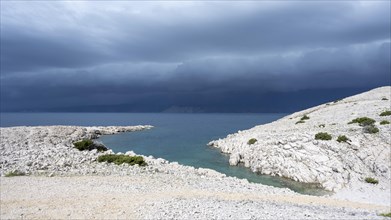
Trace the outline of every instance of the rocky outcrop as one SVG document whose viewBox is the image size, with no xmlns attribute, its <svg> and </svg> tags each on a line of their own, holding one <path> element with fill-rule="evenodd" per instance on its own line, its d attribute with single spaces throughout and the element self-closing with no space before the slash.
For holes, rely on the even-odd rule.
<svg viewBox="0 0 391 220">
<path fill-rule="evenodd" d="M 318 183 L 327 190 L 336 191 L 352 185 L 365 182 L 365 177 L 372 177 L 378 179 L 383 190 L 390 191 L 390 164 L 391 128 L 390 124 L 379 124 L 384 120 L 391 121 L 391 116 L 380 116 L 380 113 L 390 109 L 391 87 L 383 87 L 338 101 L 328 103 L 289 115 L 277 121 L 232 134 L 223 139 L 210 142 L 209 144 L 215 147 L 220 148 L 222 152 L 230 154 L 229 164 L 234 165 L 241 163 L 255 172 L 289 178 L 299 182 Z M 360 117 L 368 117 L 376 120 L 375 125 L 379 130 L 378 134 L 365 133 L 363 127 L 356 123 L 348 124 L 354 119 Z M 332 140 L 316 140 L 315 135 L 320 132 L 327 132 L 332 136 Z M 337 142 L 337 136 L 344 135 L 350 140 L 346 142 Z M 251 145 L 247 143 L 250 138 L 256 138 L 258 141 Z M 300 120 L 307 115 L 310 119 Z M 296 123 L 300 121 L 304 123 Z"/>
<path fill-rule="evenodd" d="M 204 178 L 214 178 L 220 179 L 226 176 L 213 170 L 200 168 L 198 169 L 188 166 L 181 165 L 176 162 L 170 162 L 161 158 L 155 158 L 151 156 L 143 156 L 148 165 L 144 167 L 134 166 L 123 164 L 119 166 L 111 163 L 100 163 L 96 161 L 99 155 L 108 154 L 113 154 L 113 150 L 108 150 L 103 152 L 99 152 L 95 149 L 90 151 L 80 151 L 74 147 L 73 143 L 85 139 L 95 139 L 102 135 L 143 130 L 153 128 L 148 125 L 146 126 L 120 126 L 98 127 L 58 126 L 22 127 L 18 127 L 0 128 L 1 137 L 0 152 L 0 172 L 1 176 L 13 172 L 26 175 L 43 176 L 75 176 L 94 175 L 104 176 L 117 175 L 124 176 L 138 174 L 164 174 L 188 177 L 193 176 Z M 133 151 L 129 151 L 123 154 L 134 156 L 136 155 Z M 292 192 L 284 189 L 278 191 L 285 192 Z"/>
<path fill-rule="evenodd" d="M 91 127 L 63 126 L 42 126 L 40 127 L 18 127 L 0 128 L 1 137 L 0 152 L 0 161 L 1 175 L 11 172 L 17 172 L 27 174 L 47 174 L 52 175 L 56 174 L 97 172 L 94 161 L 101 154 L 97 150 L 87 151 L 80 151 L 74 148 L 73 143 L 85 139 L 95 139 L 104 134 L 114 134 L 120 132 L 126 132 L 143 130 L 152 128 L 152 126 L 129 126 Z M 112 151 L 107 151 L 106 153 L 112 153 Z"/>
</svg>

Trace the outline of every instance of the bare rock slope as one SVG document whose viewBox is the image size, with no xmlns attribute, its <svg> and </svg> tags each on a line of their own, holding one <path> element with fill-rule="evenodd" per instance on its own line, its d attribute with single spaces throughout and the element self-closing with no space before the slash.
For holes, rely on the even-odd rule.
<svg viewBox="0 0 391 220">
<path fill-rule="evenodd" d="M 382 120 L 390 122 L 391 116 L 379 116 L 386 111 L 390 111 L 391 86 L 379 88 L 337 101 L 324 104 L 302 111 L 294 113 L 274 122 L 256 127 L 230 135 L 223 139 L 210 142 L 212 146 L 220 148 L 222 152 L 230 154 L 230 165 L 236 165 L 242 163 L 254 172 L 285 177 L 297 181 L 309 183 L 318 183 L 327 190 L 338 191 L 348 188 L 365 192 L 366 188 L 375 189 L 372 193 L 378 192 L 385 196 L 385 201 L 390 201 L 390 176 L 391 126 Z M 348 122 L 361 117 L 367 117 L 375 120 L 374 126 Z M 320 140 L 315 138 L 316 134 L 322 132 L 331 135 L 332 140 Z M 379 184 L 369 184 L 364 180 L 369 177 L 379 180 Z M 345 142 L 336 140 L 343 135 L 349 139 Z M 253 137 L 258 140 L 253 144 L 248 143 Z M 378 128 L 378 133 L 374 127 Z"/>
</svg>

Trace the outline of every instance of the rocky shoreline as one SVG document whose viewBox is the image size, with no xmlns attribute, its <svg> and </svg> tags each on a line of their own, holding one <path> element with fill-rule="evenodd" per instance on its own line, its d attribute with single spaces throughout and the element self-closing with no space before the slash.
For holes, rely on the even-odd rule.
<svg viewBox="0 0 391 220">
<path fill-rule="evenodd" d="M 213 141 L 208 144 L 218 148 L 223 152 L 230 154 L 230 165 L 241 163 L 255 172 L 270 175 L 285 177 L 296 181 L 308 183 L 318 183 L 326 189 L 332 191 L 337 192 L 335 196 L 339 198 L 349 198 L 349 191 L 358 196 L 349 199 L 368 202 L 379 203 L 387 205 L 391 204 L 390 195 L 391 147 L 391 125 L 381 121 L 391 121 L 391 115 L 380 116 L 382 112 L 390 111 L 391 86 L 379 88 L 357 95 L 333 102 L 314 107 L 285 117 L 269 124 L 254 127 L 254 128 L 229 135 L 224 139 Z M 372 126 L 379 129 L 377 133 L 368 133 L 363 126 L 357 123 L 352 123 L 353 119 L 367 117 L 375 120 Z M 319 133 L 328 133 L 331 140 L 318 140 L 314 137 Z M 371 184 L 366 182 L 366 178 L 372 178 L 378 181 L 378 184 Z M 347 136 L 347 141 L 337 141 L 339 136 Z M 253 143 L 249 143 L 250 139 L 258 140 Z"/>
<path fill-rule="evenodd" d="M 122 164 L 100 163 L 96 161 L 98 155 L 113 154 L 111 150 L 100 152 L 96 150 L 88 151 L 79 151 L 73 147 L 73 143 L 85 139 L 95 139 L 102 135 L 136 131 L 153 128 L 152 126 L 108 127 L 46 126 L 39 127 L 18 127 L 0 128 L 1 218 L 89 218 L 134 218 L 139 219 L 218 218 L 231 219 L 282 218 L 289 219 L 293 218 L 306 219 L 320 218 L 331 219 L 361 219 L 365 218 L 382 219 L 379 213 L 389 212 L 389 205 L 381 203 L 370 204 L 363 202 L 348 201 L 342 195 L 341 199 L 300 195 L 291 190 L 250 183 L 248 181 L 226 176 L 213 170 L 180 165 L 175 162 L 169 162 L 163 159 L 150 156 L 143 156 L 148 165 L 144 166 Z M 19 172 L 26 176 L 4 177 L 8 172 Z M 131 151 L 124 154 L 135 155 Z"/>
<path fill-rule="evenodd" d="M 118 127 L 114 126 L 104 127 L 88 127 L 66 126 L 43 126 L 39 127 L 20 127 L 0 128 L 1 137 L 0 152 L 0 175 L 3 176 L 9 172 L 22 173 L 26 175 L 46 175 L 50 176 L 59 175 L 84 175 L 97 173 L 110 175 L 110 169 L 107 169 L 104 164 L 94 163 L 98 155 L 103 154 L 96 150 L 88 151 L 80 151 L 74 148 L 73 143 L 85 139 L 96 139 L 101 135 L 107 135 L 122 132 L 127 132 L 138 131 L 152 128 L 152 126 L 128 126 Z M 108 154 L 113 153 L 110 150 L 103 153 Z M 111 169 L 119 169 L 115 167 Z"/>
</svg>

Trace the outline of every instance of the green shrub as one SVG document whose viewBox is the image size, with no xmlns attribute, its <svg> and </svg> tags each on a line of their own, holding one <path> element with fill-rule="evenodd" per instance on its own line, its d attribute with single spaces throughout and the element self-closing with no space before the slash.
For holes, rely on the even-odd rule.
<svg viewBox="0 0 391 220">
<path fill-rule="evenodd" d="M 247 144 L 250 145 L 251 145 L 257 142 L 257 139 L 253 138 L 252 138 L 248 140 Z"/>
<path fill-rule="evenodd" d="M 391 111 L 385 111 L 381 113 L 380 116 L 390 116 L 391 115 Z"/>
<path fill-rule="evenodd" d="M 387 213 L 381 213 L 380 216 L 386 217 L 390 217 L 391 219 L 391 212 Z"/>
<path fill-rule="evenodd" d="M 333 137 L 329 134 L 325 132 L 320 132 L 316 134 L 315 137 L 316 140 L 331 140 L 332 138 Z"/>
<path fill-rule="evenodd" d="M 390 124 L 390 122 L 386 120 L 384 120 L 380 122 L 380 125 L 383 125 Z"/>
<path fill-rule="evenodd" d="M 357 118 L 348 123 L 349 124 L 357 123 L 361 126 L 365 126 L 372 125 L 375 123 L 375 120 L 367 117 L 360 117 L 362 118 Z"/>
<path fill-rule="evenodd" d="M 389 100 L 387 98 L 383 97 L 382 100 Z"/>
<path fill-rule="evenodd" d="M 378 184 L 378 180 L 371 177 L 367 177 L 366 179 L 365 177 L 365 181 L 368 183 L 374 184 Z"/>
<path fill-rule="evenodd" d="M 74 143 L 74 147 L 80 151 L 89 150 L 89 151 L 95 149 L 100 152 L 108 150 L 103 144 L 97 143 L 87 139 L 88 140 L 84 140 L 77 142 Z"/>
<path fill-rule="evenodd" d="M 294 124 L 305 123 L 305 121 L 301 120 L 299 121 L 298 121 Z"/>
<path fill-rule="evenodd" d="M 306 120 L 311 119 L 306 115 L 305 115 L 300 119 L 302 120 Z"/>
<path fill-rule="evenodd" d="M 364 129 L 364 133 L 368 133 L 372 134 L 380 132 L 379 131 L 379 130 L 376 126 L 372 125 L 367 125 L 369 126 L 365 126 Z"/>
<path fill-rule="evenodd" d="M 6 174 L 5 173 L 5 177 L 9 177 L 20 176 L 24 176 L 25 174 L 25 173 L 21 171 L 15 170 L 16 171 L 11 171 Z"/>
<path fill-rule="evenodd" d="M 137 156 L 121 155 L 109 154 L 105 154 L 107 155 L 102 155 L 98 157 L 97 161 L 100 162 L 104 162 L 113 163 L 117 165 L 119 165 L 125 163 L 130 164 L 128 165 L 133 165 L 137 164 L 141 166 L 146 166 L 147 164 L 142 156 Z"/>
<path fill-rule="evenodd" d="M 350 140 L 351 139 L 349 139 L 344 135 L 340 135 L 339 137 L 338 135 L 337 141 L 340 142 L 346 142 Z"/>
</svg>

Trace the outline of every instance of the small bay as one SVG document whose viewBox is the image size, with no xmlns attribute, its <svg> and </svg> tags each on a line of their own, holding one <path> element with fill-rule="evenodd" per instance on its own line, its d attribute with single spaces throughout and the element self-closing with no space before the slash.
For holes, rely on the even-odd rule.
<svg viewBox="0 0 391 220">
<path fill-rule="evenodd" d="M 172 162 L 175 161 L 181 164 L 196 167 L 209 168 L 230 176 L 246 179 L 250 182 L 259 183 L 279 187 L 286 187 L 303 194 L 321 195 L 325 193 L 323 190 L 319 189 L 312 185 L 299 183 L 283 178 L 257 174 L 252 172 L 247 168 L 240 166 L 229 166 L 228 160 L 229 156 L 222 153 L 217 149 L 206 145 L 209 141 L 225 137 L 240 130 L 248 129 L 254 126 L 271 122 L 284 116 L 287 114 L 224 114 L 220 113 L 202 114 L 156 113 L 1 113 L 1 127 L 16 126 L 64 125 L 90 126 L 131 125 L 153 125 L 154 129 L 137 132 L 123 133 L 112 135 L 102 136 L 100 140 L 115 152 L 125 152 L 131 150 L 138 154 L 147 155 L 151 155 L 156 158 L 163 158 Z"/>
</svg>

